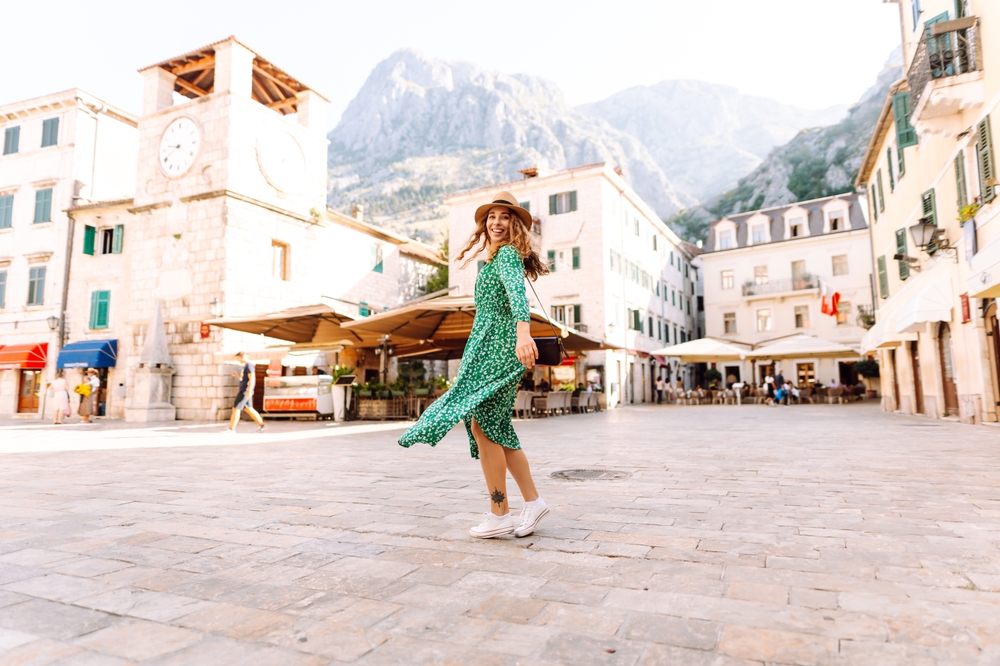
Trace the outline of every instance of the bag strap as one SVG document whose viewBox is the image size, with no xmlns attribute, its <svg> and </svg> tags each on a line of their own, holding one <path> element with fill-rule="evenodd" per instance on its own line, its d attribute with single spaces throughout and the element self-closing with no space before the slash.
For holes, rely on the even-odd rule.
<svg viewBox="0 0 1000 666">
<path fill-rule="evenodd" d="M 539 304 L 543 309 L 543 315 L 544 313 L 544 305 L 541 300 L 538 296 L 532 285 L 531 280 L 526 278 L 525 280 L 527 283 Z M 552 323 L 550 318 L 546 314 L 546 318 L 555 337 L 561 341 L 561 337 L 554 327 Z M 530 312 L 529 315 L 530 318 Z"/>
</svg>

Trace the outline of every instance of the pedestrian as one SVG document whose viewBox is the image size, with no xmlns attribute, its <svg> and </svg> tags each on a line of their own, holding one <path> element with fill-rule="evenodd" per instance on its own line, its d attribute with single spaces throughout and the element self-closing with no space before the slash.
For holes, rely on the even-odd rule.
<svg viewBox="0 0 1000 666">
<path fill-rule="evenodd" d="M 252 400 L 255 383 L 255 373 L 254 366 L 250 363 L 246 353 L 241 351 L 237 353 L 236 357 L 242 364 L 241 373 L 231 373 L 240 380 L 237 395 L 234 401 L 229 427 L 224 433 L 229 434 L 235 433 L 235 429 L 240 417 L 240 412 L 245 411 L 258 426 L 258 433 L 266 428 L 262 418 L 252 405 Z"/>
<path fill-rule="evenodd" d="M 663 400 L 663 396 L 665 385 L 662 376 L 657 378 L 656 383 L 657 400 L 657 404 L 662 404 Z"/>
<path fill-rule="evenodd" d="M 70 416 L 68 383 L 64 376 L 64 370 L 57 370 L 55 379 L 50 384 L 49 388 L 52 392 L 54 400 L 54 424 L 63 424 L 63 419 Z"/>
<path fill-rule="evenodd" d="M 474 293 L 476 310 L 472 331 L 466 345 L 456 380 L 449 391 L 428 407 L 416 424 L 402 435 L 398 443 L 406 448 L 418 443 L 437 444 L 460 419 L 465 423 L 472 458 L 480 460 L 490 504 L 482 522 L 470 529 L 470 537 L 491 538 L 509 534 L 521 537 L 531 534 L 549 510 L 536 489 L 527 459 L 512 424 L 512 413 L 518 384 L 525 371 L 534 367 L 538 351 L 529 331 L 529 306 L 525 291 L 525 277 L 533 281 L 549 271 L 532 247 L 528 232 L 532 223 L 531 216 L 510 193 L 501 192 L 490 203 L 480 206 L 475 213 L 475 231 L 456 260 L 470 254 L 463 267 L 485 250 L 487 260 L 477 277 Z M 508 470 L 515 481 L 525 503 L 519 519 L 516 523 L 509 511 L 506 482 Z"/>
<path fill-rule="evenodd" d="M 777 368 L 776 374 L 774 378 L 774 384 L 776 389 L 782 389 L 785 387 L 786 381 L 783 375 L 781 368 Z M 778 402 L 783 404 L 788 405 L 788 394 L 786 390 L 782 395 Z"/>
<path fill-rule="evenodd" d="M 100 385 L 99 379 L 97 380 L 95 389 L 94 379 L 96 379 L 96 370 L 92 369 L 87 369 L 84 374 L 83 381 L 73 390 L 81 396 L 78 412 L 81 417 L 83 424 L 88 424 L 92 422 L 91 417 L 96 414 L 97 395 Z"/>
<path fill-rule="evenodd" d="M 768 372 L 765 376 L 764 381 L 766 388 L 766 404 L 772 406 L 774 405 L 775 391 L 775 378 Z"/>
</svg>

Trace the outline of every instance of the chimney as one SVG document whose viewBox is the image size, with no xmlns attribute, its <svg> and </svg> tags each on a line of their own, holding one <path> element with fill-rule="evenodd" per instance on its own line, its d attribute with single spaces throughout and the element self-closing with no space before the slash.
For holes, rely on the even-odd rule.
<svg viewBox="0 0 1000 666">
<path fill-rule="evenodd" d="M 615 168 L 614 166 L 614 171 L 617 175 L 622 176 L 623 176 L 623 168 L 620 166 L 616 166 Z"/>
<path fill-rule="evenodd" d="M 538 166 L 528 167 L 529 168 L 520 169 L 519 172 L 523 175 L 524 179 L 526 179 L 538 177 Z"/>
<path fill-rule="evenodd" d="M 359 221 L 363 221 L 364 208 L 364 204 L 354 204 L 352 208 L 352 217 Z"/>
</svg>

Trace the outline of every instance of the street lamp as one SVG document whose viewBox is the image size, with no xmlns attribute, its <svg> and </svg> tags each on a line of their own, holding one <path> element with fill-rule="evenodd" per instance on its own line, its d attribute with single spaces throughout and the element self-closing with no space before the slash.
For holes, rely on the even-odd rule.
<svg viewBox="0 0 1000 666">
<path fill-rule="evenodd" d="M 51 331 L 55 331 L 58 327 L 60 323 L 61 319 L 60 317 L 54 315 L 47 317 L 46 321 Z"/>
<path fill-rule="evenodd" d="M 932 219 L 926 218 L 920 218 L 917 223 L 908 229 L 915 245 L 932 257 L 936 252 L 941 251 L 952 256 L 956 264 L 958 260 L 957 249 L 951 246 L 949 241 L 945 236 L 945 230 L 936 226 Z"/>
</svg>

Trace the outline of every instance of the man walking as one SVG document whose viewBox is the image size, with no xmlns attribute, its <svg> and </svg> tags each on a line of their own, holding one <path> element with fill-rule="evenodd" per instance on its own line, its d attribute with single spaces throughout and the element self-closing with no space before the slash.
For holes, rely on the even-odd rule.
<svg viewBox="0 0 1000 666">
<path fill-rule="evenodd" d="M 662 404 L 663 400 L 663 396 L 665 385 L 663 378 L 661 376 L 656 379 L 657 404 Z"/>
<path fill-rule="evenodd" d="M 229 434 L 235 433 L 235 429 L 240 417 L 240 412 L 245 411 L 259 427 L 257 432 L 264 431 L 265 425 L 261 416 L 252 406 L 253 391 L 255 384 L 255 371 L 245 352 L 239 352 L 236 357 L 243 365 L 241 373 L 232 373 L 233 376 L 240 379 L 239 387 L 232 411 L 229 428 L 225 432 Z"/>
<path fill-rule="evenodd" d="M 784 389 L 786 383 L 781 368 L 777 368 L 774 383 L 776 389 Z M 781 404 L 788 405 L 788 392 L 784 391 L 781 397 L 780 402 Z"/>
</svg>

